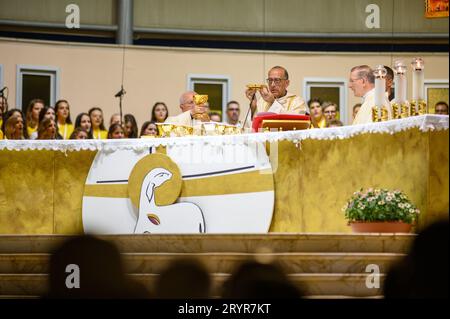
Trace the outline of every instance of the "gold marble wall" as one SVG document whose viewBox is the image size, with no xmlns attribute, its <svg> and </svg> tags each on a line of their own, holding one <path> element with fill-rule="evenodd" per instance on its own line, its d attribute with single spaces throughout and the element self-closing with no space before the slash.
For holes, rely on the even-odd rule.
<svg viewBox="0 0 450 319">
<path fill-rule="evenodd" d="M 54 202 L 54 234 L 78 234 L 83 232 L 82 215 L 82 200 L 86 179 L 92 162 L 97 152 L 85 151 L 79 152 L 70 152 L 64 153 L 60 152 L 56 152 L 55 157 L 55 172 L 54 177 L 55 181 Z"/>
<path fill-rule="evenodd" d="M 31 151 L 10 151 L 2 150 L 0 154 L 0 234 L 78 234 L 83 232 L 81 208 L 85 181 L 96 152 L 85 151 L 75 152 Z"/>
<path fill-rule="evenodd" d="M 0 152 L 0 233 L 5 234 L 54 234 L 54 164 L 55 152 L 49 151 L 29 151 L 25 152 L 9 151 L 4 150 Z"/>
<path fill-rule="evenodd" d="M 392 135 L 384 134 L 365 134 L 343 140 L 307 140 L 298 145 L 285 141 L 278 143 L 278 166 L 274 175 L 275 197 L 275 208 L 270 232 L 350 232 L 342 213 L 341 208 L 354 191 L 361 187 L 383 187 L 403 190 L 422 212 L 419 222 L 419 228 L 439 218 L 448 218 L 449 194 L 449 131 L 422 133 L 417 128 Z M 12 151 L 2 150 L 0 154 L 0 234 L 75 234 L 83 232 L 81 208 L 85 181 L 96 152 L 88 151 L 73 152 L 31 151 Z"/>
<path fill-rule="evenodd" d="M 376 187 L 394 189 L 401 189 L 422 212 L 418 225 L 419 228 L 436 219 L 448 217 L 449 198 L 448 194 L 449 186 L 448 172 L 449 166 L 448 130 L 439 132 L 423 133 L 416 128 L 392 135 L 386 134 L 365 134 L 343 140 L 305 140 L 297 147 L 289 142 L 281 142 L 279 146 L 279 167 L 274 175 L 276 195 L 275 212 L 270 231 L 275 232 L 350 232 L 341 209 L 354 192 L 360 188 Z"/>
<path fill-rule="evenodd" d="M 422 225 L 426 225 L 440 218 L 449 218 L 448 211 L 449 213 L 449 130 L 432 133 L 428 135 L 429 139 L 429 147 L 430 147 L 428 164 L 429 174 L 428 184 L 429 188 L 427 194 L 427 211 L 421 220 Z"/>
</svg>

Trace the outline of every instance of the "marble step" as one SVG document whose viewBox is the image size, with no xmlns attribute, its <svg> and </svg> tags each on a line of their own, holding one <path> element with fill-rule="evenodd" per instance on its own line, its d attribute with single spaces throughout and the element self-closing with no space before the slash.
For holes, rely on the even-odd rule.
<svg viewBox="0 0 450 319">
<path fill-rule="evenodd" d="M 147 253 L 152 252 L 185 253 L 225 252 L 245 253 L 264 252 L 342 252 L 389 253 L 403 253 L 407 252 L 415 236 L 414 234 L 385 234 L 371 233 L 363 234 L 297 233 L 271 233 L 267 234 L 215 234 L 193 235 L 158 235 L 154 234 L 132 235 L 103 235 L 98 237 L 114 242 L 123 253 Z M 9 253 L 49 253 L 70 237 L 65 235 L 0 235 L 0 254 Z"/>
<path fill-rule="evenodd" d="M 363 297 L 377 297 L 383 294 L 381 288 L 374 288 L 370 289 L 366 287 L 367 274 L 290 274 L 289 278 L 293 283 L 302 288 L 307 296 L 340 296 Z M 46 293 L 48 275 L 44 274 L 0 274 L 0 295 L 8 296 L 38 296 Z M 130 274 L 131 278 L 142 283 L 152 292 L 158 274 Z M 229 274 L 217 273 L 212 274 L 213 284 L 213 296 L 220 296 L 223 283 L 229 278 Z M 381 287 L 385 276 L 381 273 L 380 278 L 380 283 Z"/>
<path fill-rule="evenodd" d="M 232 273 L 241 262 L 251 259 L 263 261 L 275 261 L 282 266 L 287 273 L 364 273 L 368 264 L 375 264 L 379 266 L 380 272 L 385 273 L 391 264 L 404 255 L 392 253 L 271 253 L 260 253 L 256 254 L 242 253 L 126 253 L 122 254 L 127 273 L 159 273 L 164 270 L 168 263 L 174 259 L 184 257 L 194 258 L 201 261 L 211 273 Z M 49 254 L 41 254 L 0 254 L 0 272 L 5 274 L 36 273 L 48 273 L 48 266 Z"/>
</svg>

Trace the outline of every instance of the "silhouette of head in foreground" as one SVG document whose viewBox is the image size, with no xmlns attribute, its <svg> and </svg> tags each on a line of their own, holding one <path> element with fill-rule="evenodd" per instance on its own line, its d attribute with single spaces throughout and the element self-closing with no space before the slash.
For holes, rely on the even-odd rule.
<svg viewBox="0 0 450 319">
<path fill-rule="evenodd" d="M 268 264 L 255 261 L 247 261 L 240 265 L 224 285 L 223 297 L 228 299 L 238 298 L 236 299 L 279 298 L 284 298 L 288 299 L 293 298 L 301 298 L 303 292 L 292 283 L 291 283 L 286 275 L 280 267 L 274 264 Z"/>
<path fill-rule="evenodd" d="M 448 287 L 449 271 L 449 221 L 439 221 L 429 226 L 419 233 L 413 243 L 410 251 L 406 257 L 391 268 L 384 283 L 384 292 L 385 298 L 448 298 L 449 286 Z"/>
<path fill-rule="evenodd" d="M 208 272 L 204 265 L 195 259 L 186 258 L 182 259 L 173 260 L 163 272 L 159 276 L 156 283 L 156 297 L 164 299 L 189 299 L 210 298 L 211 290 L 211 280 Z"/>
<path fill-rule="evenodd" d="M 145 287 L 127 278 L 124 271 L 120 253 L 114 244 L 91 236 L 80 236 L 68 240 L 55 250 L 50 259 L 49 289 L 47 298 L 148 298 L 148 293 Z M 79 288 L 75 288 L 77 272 L 73 267 L 68 265 L 75 265 L 79 271 Z"/>
</svg>

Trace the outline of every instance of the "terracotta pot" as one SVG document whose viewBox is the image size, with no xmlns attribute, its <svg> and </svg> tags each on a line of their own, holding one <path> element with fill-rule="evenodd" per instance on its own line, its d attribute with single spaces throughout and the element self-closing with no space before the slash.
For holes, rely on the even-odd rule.
<svg viewBox="0 0 450 319">
<path fill-rule="evenodd" d="M 350 222 L 353 232 L 362 233 L 374 232 L 381 233 L 409 233 L 411 230 L 412 224 L 406 223 L 400 221 L 386 222 L 365 222 L 353 221 L 355 222 Z"/>
</svg>

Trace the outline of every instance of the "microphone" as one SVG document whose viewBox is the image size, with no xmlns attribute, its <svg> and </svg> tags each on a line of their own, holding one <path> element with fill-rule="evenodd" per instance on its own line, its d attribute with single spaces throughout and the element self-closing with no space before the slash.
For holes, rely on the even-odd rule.
<svg viewBox="0 0 450 319">
<path fill-rule="evenodd" d="M 126 92 L 123 88 L 123 86 L 122 86 L 120 91 L 114 95 L 116 96 L 114 97 L 119 97 L 125 95 L 126 93 Z"/>
</svg>

